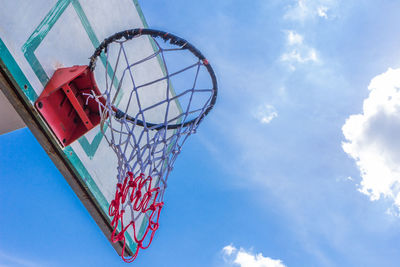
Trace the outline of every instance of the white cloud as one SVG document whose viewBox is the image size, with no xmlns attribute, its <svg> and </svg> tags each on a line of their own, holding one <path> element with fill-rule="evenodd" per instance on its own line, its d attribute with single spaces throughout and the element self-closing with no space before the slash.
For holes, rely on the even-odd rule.
<svg viewBox="0 0 400 267">
<path fill-rule="evenodd" d="M 400 141 L 399 137 L 400 129 L 400 69 L 389 69 L 387 72 L 377 76 L 372 80 L 368 88 L 370 92 L 369 96 L 364 100 L 362 113 L 350 116 L 343 126 L 342 130 L 347 142 L 343 142 L 342 146 L 345 152 L 351 156 L 356 162 L 361 174 L 362 179 L 360 186 L 359 191 L 369 196 L 371 200 L 377 200 L 382 197 L 393 200 L 394 207 L 400 208 Z"/>
<path fill-rule="evenodd" d="M 288 31 L 287 37 L 288 41 L 288 44 L 291 45 L 302 44 L 303 40 L 303 36 L 293 31 Z"/>
<path fill-rule="evenodd" d="M 223 253 L 229 256 L 234 252 L 236 251 L 236 248 L 231 245 L 227 245 L 229 246 L 225 246 L 223 249 Z"/>
<path fill-rule="evenodd" d="M 294 20 L 303 20 L 307 17 L 309 13 L 309 9 L 304 0 L 299 0 L 296 5 L 292 6 L 290 6 L 287 12 L 284 17 L 284 18 Z"/>
<path fill-rule="evenodd" d="M 287 11 L 284 16 L 284 19 L 298 21 L 303 22 L 309 19 L 317 18 L 319 17 L 327 19 L 328 17 L 328 11 L 337 4 L 337 0 L 297 0 L 296 4 L 288 6 Z"/>
<path fill-rule="evenodd" d="M 302 51 L 298 49 L 294 49 L 288 52 L 284 53 L 281 57 L 281 61 L 288 62 L 306 63 L 307 62 L 316 62 L 318 59 L 316 50 L 313 48 L 308 48 L 306 49 L 301 49 L 304 51 Z"/>
<path fill-rule="evenodd" d="M 255 118 L 261 122 L 261 123 L 266 124 L 270 123 L 274 118 L 278 116 L 278 113 L 274 106 L 268 104 L 264 104 L 264 105 L 259 106 L 255 112 L 253 114 Z"/>
<path fill-rule="evenodd" d="M 231 245 L 223 247 L 222 252 L 224 256 L 224 261 L 231 266 L 252 267 L 286 267 L 281 260 L 277 260 L 269 258 L 270 257 L 265 257 L 260 253 L 255 254 L 250 251 L 247 251 L 242 248 L 238 249 Z"/>
<path fill-rule="evenodd" d="M 321 6 L 317 8 L 318 17 L 319 16 L 324 18 L 328 18 L 327 14 L 328 8 L 324 6 Z"/>
<path fill-rule="evenodd" d="M 318 62 L 319 60 L 316 50 L 312 47 L 311 47 L 304 43 L 304 39 L 303 36 L 294 31 L 290 30 L 286 32 L 287 35 L 286 52 L 281 55 L 280 60 L 283 62 L 288 63 L 291 70 L 295 70 L 295 64 L 302 64 L 312 62 Z"/>
</svg>

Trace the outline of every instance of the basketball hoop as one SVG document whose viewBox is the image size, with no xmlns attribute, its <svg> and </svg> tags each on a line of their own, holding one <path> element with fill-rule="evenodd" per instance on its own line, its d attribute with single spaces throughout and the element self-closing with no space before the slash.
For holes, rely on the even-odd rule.
<svg viewBox="0 0 400 267">
<path fill-rule="evenodd" d="M 200 123 L 213 107 L 216 101 L 217 91 L 217 81 L 212 67 L 199 50 L 185 40 L 166 32 L 148 29 L 135 29 L 117 33 L 103 41 L 90 59 L 89 69 L 94 72 L 96 68 L 96 61 L 103 56 L 105 60 L 105 83 L 99 88 L 105 88 L 100 95 L 93 93 L 87 98 L 97 100 L 101 117 L 101 128 L 104 136 L 118 157 L 118 173 L 115 197 L 110 206 L 109 214 L 112 218 L 113 233 L 111 238 L 113 242 L 121 241 L 125 244 L 125 233 L 130 227 L 138 247 L 133 256 L 129 258 L 122 256 L 125 262 L 132 262 L 137 256 L 139 249 L 147 248 L 153 239 L 154 234 L 159 226 L 159 217 L 163 204 L 164 192 L 167 186 L 167 179 L 183 144 L 191 134 L 195 132 Z M 135 67 L 155 59 L 159 60 L 164 69 L 162 75 L 151 80 L 143 81 L 134 74 Z M 128 54 L 130 46 L 129 42 L 140 42 L 140 38 L 150 38 L 155 49 L 154 53 L 131 62 Z M 155 86 L 164 86 L 164 96 L 148 104 L 143 104 L 149 100 L 141 99 L 141 90 L 150 90 Z M 167 60 L 174 60 L 174 54 L 182 53 L 186 56 L 192 57 L 189 65 L 179 68 Z M 129 85 L 131 89 L 129 99 L 117 107 L 120 87 Z M 174 82 L 175 76 L 184 75 L 187 83 L 184 88 L 176 88 Z M 144 233 L 140 235 L 135 223 L 141 216 L 147 223 Z M 170 112 L 169 106 L 178 102 L 180 106 L 180 113 Z M 204 83 L 204 79 L 208 79 L 209 87 L 198 87 L 199 83 Z M 125 220 L 124 215 L 127 212 L 133 215 L 131 220 Z M 115 73 L 119 71 L 122 76 L 117 82 Z M 162 116 L 152 116 L 154 110 L 158 113 L 162 112 Z M 111 66 L 114 71 L 114 75 L 109 74 Z M 178 61 L 183 55 L 177 55 Z M 176 68 L 171 71 L 170 66 Z M 159 118 L 155 122 L 154 117 Z"/>
</svg>

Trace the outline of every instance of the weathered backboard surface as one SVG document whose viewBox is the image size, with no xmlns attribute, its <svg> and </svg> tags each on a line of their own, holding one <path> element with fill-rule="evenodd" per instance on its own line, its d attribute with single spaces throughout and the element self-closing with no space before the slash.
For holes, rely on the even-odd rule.
<svg viewBox="0 0 400 267">
<path fill-rule="evenodd" d="M 64 149 L 60 146 L 43 120 L 34 108 L 33 104 L 43 90 L 49 79 L 57 68 L 78 65 L 87 65 L 94 50 L 103 39 L 119 31 L 132 28 L 147 27 L 144 17 L 136 0 L 37 0 L 33 1 L 11 0 L 6 0 L 1 2 L 0 16 L 0 89 L 9 100 L 39 141 L 109 240 L 112 230 L 108 213 L 109 203 L 114 198 L 117 169 L 117 159 L 103 137 L 98 127 Z M 126 253 L 130 254 L 136 249 L 133 239 L 128 237 L 127 243 L 128 247 Z M 156 59 L 151 69 L 159 72 L 162 68 Z M 111 244 L 121 255 L 122 243 Z M 150 42 L 144 45 L 144 49 L 152 49 Z"/>
</svg>

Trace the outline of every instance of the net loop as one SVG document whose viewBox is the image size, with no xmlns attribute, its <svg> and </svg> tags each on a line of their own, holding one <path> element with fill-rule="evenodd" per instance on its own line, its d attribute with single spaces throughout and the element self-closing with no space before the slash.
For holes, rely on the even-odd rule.
<svg viewBox="0 0 400 267">
<path fill-rule="evenodd" d="M 118 183 L 115 195 L 115 199 L 110 202 L 109 215 L 113 218 L 111 224 L 113 228 L 111 238 L 112 242 L 122 241 L 125 248 L 126 244 L 126 239 L 125 234 L 128 229 L 132 228 L 134 234 L 133 237 L 137 245 L 135 254 L 136 256 L 139 249 L 143 249 L 148 247 L 152 241 L 155 231 L 160 227 L 158 222 L 160 213 L 163 206 L 163 202 L 157 202 L 156 200 L 160 190 L 159 186 L 154 189 L 151 185 L 151 177 L 145 177 L 143 173 L 138 176 L 132 181 L 133 177 L 130 171 L 125 178 L 123 183 Z M 147 226 L 144 233 L 140 238 L 137 232 L 135 224 L 133 220 L 124 227 L 124 217 L 125 211 L 122 207 L 126 204 L 128 198 L 127 197 L 129 191 L 131 191 L 131 196 L 129 199 L 131 203 L 134 203 L 133 210 L 147 215 Z M 148 236 L 149 232 L 151 232 L 147 246 L 143 246 L 143 242 Z M 141 194 L 142 190 L 146 190 L 146 193 Z M 138 186 L 133 186 L 134 182 L 138 184 Z M 124 260 L 129 260 L 129 258 L 124 258 Z M 152 199 L 151 205 L 149 204 Z"/>
</svg>

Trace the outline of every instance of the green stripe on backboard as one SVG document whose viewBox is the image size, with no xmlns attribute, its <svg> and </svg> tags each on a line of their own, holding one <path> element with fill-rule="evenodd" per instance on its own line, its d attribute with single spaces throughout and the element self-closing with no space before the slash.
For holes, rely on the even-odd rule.
<svg viewBox="0 0 400 267">
<path fill-rule="evenodd" d="M 38 60 L 35 55 L 34 52 L 49 32 L 55 23 L 63 13 L 67 7 L 70 3 L 70 0 L 59 0 L 56 4 L 50 11 L 44 19 L 34 31 L 23 46 L 22 51 L 31 67 L 42 84 L 44 88 L 49 79 L 43 68 Z"/>
<path fill-rule="evenodd" d="M 135 5 L 136 9 L 141 20 L 144 27 L 144 28 L 148 28 L 148 25 L 141 8 L 137 0 L 132 0 L 134 5 Z"/>
<path fill-rule="evenodd" d="M 5 66 L 4 70 L 9 72 L 11 77 L 13 77 L 14 80 L 17 84 L 19 91 L 23 91 L 27 99 L 26 102 L 30 102 L 29 101 L 33 103 L 37 98 L 38 97 L 36 93 L 33 89 L 31 85 L 26 77 L 21 70 L 11 54 L 2 39 L 0 37 L 0 57 L 1 61 Z"/>
</svg>

